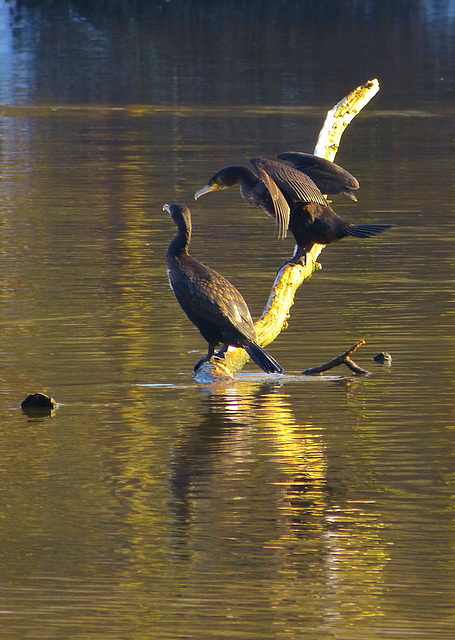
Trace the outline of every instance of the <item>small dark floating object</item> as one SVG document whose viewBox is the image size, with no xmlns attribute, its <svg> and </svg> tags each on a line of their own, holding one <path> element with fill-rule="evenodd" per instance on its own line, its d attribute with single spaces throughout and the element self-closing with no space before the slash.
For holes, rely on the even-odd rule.
<svg viewBox="0 0 455 640">
<path fill-rule="evenodd" d="M 55 411 L 57 404 L 55 400 L 51 397 L 41 393 L 32 393 L 27 396 L 20 405 L 22 410 L 28 415 L 33 416 L 41 416 L 50 415 Z"/>
<path fill-rule="evenodd" d="M 382 364 L 391 364 L 392 360 L 392 358 L 390 354 L 386 352 L 382 352 L 378 354 L 377 354 L 372 358 L 374 362 L 376 362 Z"/>
</svg>

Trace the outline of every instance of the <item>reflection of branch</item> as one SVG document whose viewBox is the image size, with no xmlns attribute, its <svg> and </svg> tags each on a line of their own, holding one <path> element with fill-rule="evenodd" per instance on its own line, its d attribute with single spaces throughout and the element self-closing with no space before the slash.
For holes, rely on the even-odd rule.
<svg viewBox="0 0 455 640">
<path fill-rule="evenodd" d="M 272 289 L 267 305 L 261 318 L 255 324 L 257 341 L 260 346 L 265 346 L 272 342 L 286 326 L 296 291 L 304 281 L 310 278 L 317 265 L 317 259 L 324 246 L 315 244 L 306 256 L 306 264 L 286 264 L 279 272 Z M 315 154 L 332 161 L 336 154 L 342 134 L 350 122 L 358 113 L 376 94 L 379 89 L 379 82 L 375 79 L 355 89 L 338 103 L 327 115 L 325 122 L 319 136 Z M 209 383 L 217 380 L 233 378 L 230 372 L 240 371 L 248 360 L 245 350 L 240 348 L 228 348 L 223 363 L 223 370 L 219 369 L 216 360 L 205 363 L 193 374 L 196 382 Z M 226 367 L 229 371 L 229 375 L 226 374 Z"/>
<path fill-rule="evenodd" d="M 366 342 L 362 339 L 357 343 L 349 348 L 349 349 L 330 361 L 322 365 L 310 368 L 302 372 L 305 375 L 313 375 L 321 373 L 340 365 L 344 364 L 355 373 L 361 375 L 370 375 L 370 372 L 362 368 L 349 358 L 349 354 L 353 353 L 357 348 Z"/>
</svg>

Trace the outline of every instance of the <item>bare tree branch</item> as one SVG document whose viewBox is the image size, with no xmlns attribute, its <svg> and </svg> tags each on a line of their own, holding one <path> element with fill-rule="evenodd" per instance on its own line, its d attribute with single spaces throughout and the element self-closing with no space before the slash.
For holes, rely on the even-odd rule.
<svg viewBox="0 0 455 640">
<path fill-rule="evenodd" d="M 286 326 L 297 289 L 309 278 L 317 267 L 317 259 L 325 245 L 314 245 L 306 257 L 306 264 L 286 264 L 279 272 L 274 282 L 270 296 L 262 316 L 255 324 L 258 345 L 265 346 L 272 342 Z M 373 79 L 356 88 L 329 111 L 319 135 L 315 151 L 316 155 L 333 161 L 337 152 L 342 134 L 351 121 L 376 94 L 379 90 L 379 84 L 377 80 Z M 203 364 L 194 374 L 194 380 L 199 383 L 210 383 L 233 378 L 234 373 L 240 371 L 248 360 L 248 356 L 243 348 L 229 348 L 223 361 L 214 358 L 209 362 Z"/>
<path fill-rule="evenodd" d="M 335 358 L 322 365 L 310 368 L 302 372 L 305 375 L 314 375 L 322 373 L 335 367 L 344 364 L 355 373 L 359 375 L 368 375 L 371 373 L 356 364 L 349 356 L 349 354 L 353 353 L 357 348 L 365 343 L 363 339 Z"/>
</svg>

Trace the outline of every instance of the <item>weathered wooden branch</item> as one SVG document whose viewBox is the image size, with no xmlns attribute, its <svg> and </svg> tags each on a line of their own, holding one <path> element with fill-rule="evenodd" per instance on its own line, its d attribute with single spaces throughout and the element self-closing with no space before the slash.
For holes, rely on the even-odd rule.
<svg viewBox="0 0 455 640">
<path fill-rule="evenodd" d="M 379 83 L 377 79 L 373 79 L 363 85 L 356 88 L 329 111 L 319 135 L 314 154 L 329 160 L 333 161 L 338 150 L 341 137 L 347 127 L 354 118 L 369 102 L 379 92 Z"/>
<path fill-rule="evenodd" d="M 362 368 L 353 361 L 349 356 L 349 354 L 353 353 L 357 348 L 366 342 L 362 339 L 337 357 L 322 365 L 310 368 L 303 371 L 302 374 L 307 375 L 314 375 L 322 373 L 342 364 L 344 364 L 357 375 L 370 375 L 370 372 Z"/>
<path fill-rule="evenodd" d="M 288 320 L 296 292 L 303 282 L 311 277 L 314 270 L 318 268 L 317 259 L 325 245 L 314 245 L 310 252 L 306 256 L 306 264 L 286 264 L 280 270 L 276 278 L 262 317 L 255 324 L 258 345 L 265 346 L 271 343 L 287 325 Z M 351 121 L 368 102 L 375 96 L 379 89 L 379 82 L 374 79 L 355 89 L 328 112 L 325 121 L 318 138 L 314 154 L 333 161 L 337 152 L 342 134 Z M 229 348 L 223 361 L 214 358 L 209 362 L 203 364 L 194 374 L 194 380 L 199 383 L 211 383 L 224 380 L 232 379 L 235 372 L 239 372 L 248 360 L 248 356 L 243 348 Z"/>
</svg>

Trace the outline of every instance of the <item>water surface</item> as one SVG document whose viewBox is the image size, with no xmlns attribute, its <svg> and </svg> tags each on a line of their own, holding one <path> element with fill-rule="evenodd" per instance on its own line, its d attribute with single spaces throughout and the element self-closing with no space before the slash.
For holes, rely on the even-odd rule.
<svg viewBox="0 0 455 640">
<path fill-rule="evenodd" d="M 322 9 L 309 14 L 295 2 L 276 3 L 262 15 L 259 1 L 243 12 L 228 1 L 208 16 L 200 2 L 151 4 L 131 13 L 88 10 L 85 2 L 64 2 L 50 13 L 31 2 L 3 3 L 2 24 L 0 218 L 2 373 L 0 408 L 2 413 L 0 518 L 2 523 L 0 636 L 7 638 L 198 638 L 304 639 L 452 638 L 455 606 L 453 501 L 455 341 L 454 316 L 453 58 L 447 37 L 454 13 L 423 2 L 396 9 L 395 3 L 348 3 L 351 10 L 325 21 Z M 262 313 L 277 267 L 293 252 L 292 240 L 276 241 L 272 220 L 243 203 L 235 190 L 205 196 L 195 203 L 192 196 L 218 167 L 292 149 L 312 150 L 327 110 L 357 84 L 379 75 L 382 91 L 346 131 L 337 159 L 360 179 L 359 204 L 334 198 L 335 210 L 352 222 L 393 222 L 395 229 L 368 241 L 347 239 L 322 251 L 322 268 L 298 292 L 287 328 L 268 349 L 287 370 L 285 378 L 264 376 L 252 363 L 229 385 L 195 386 L 191 368 L 207 346 L 179 309 L 165 276 L 164 251 L 175 230 L 161 204 L 174 201 L 190 204 L 194 221 L 193 254 L 228 277 L 244 294 L 255 318 Z M 299 375 L 303 369 L 327 361 L 361 338 L 367 341 L 354 358 L 373 375 L 358 379 L 342 368 L 318 379 Z M 50 393 L 60 404 L 52 417 L 29 419 L 18 406 L 31 391 Z M 355 54 L 352 37 L 369 32 L 364 57 Z M 384 349 L 393 355 L 392 367 L 376 365 L 371 357 Z M 330 49 L 316 57 L 318 37 L 330 30 Z M 426 63 L 412 82 L 410 73 L 422 58 Z"/>
</svg>

